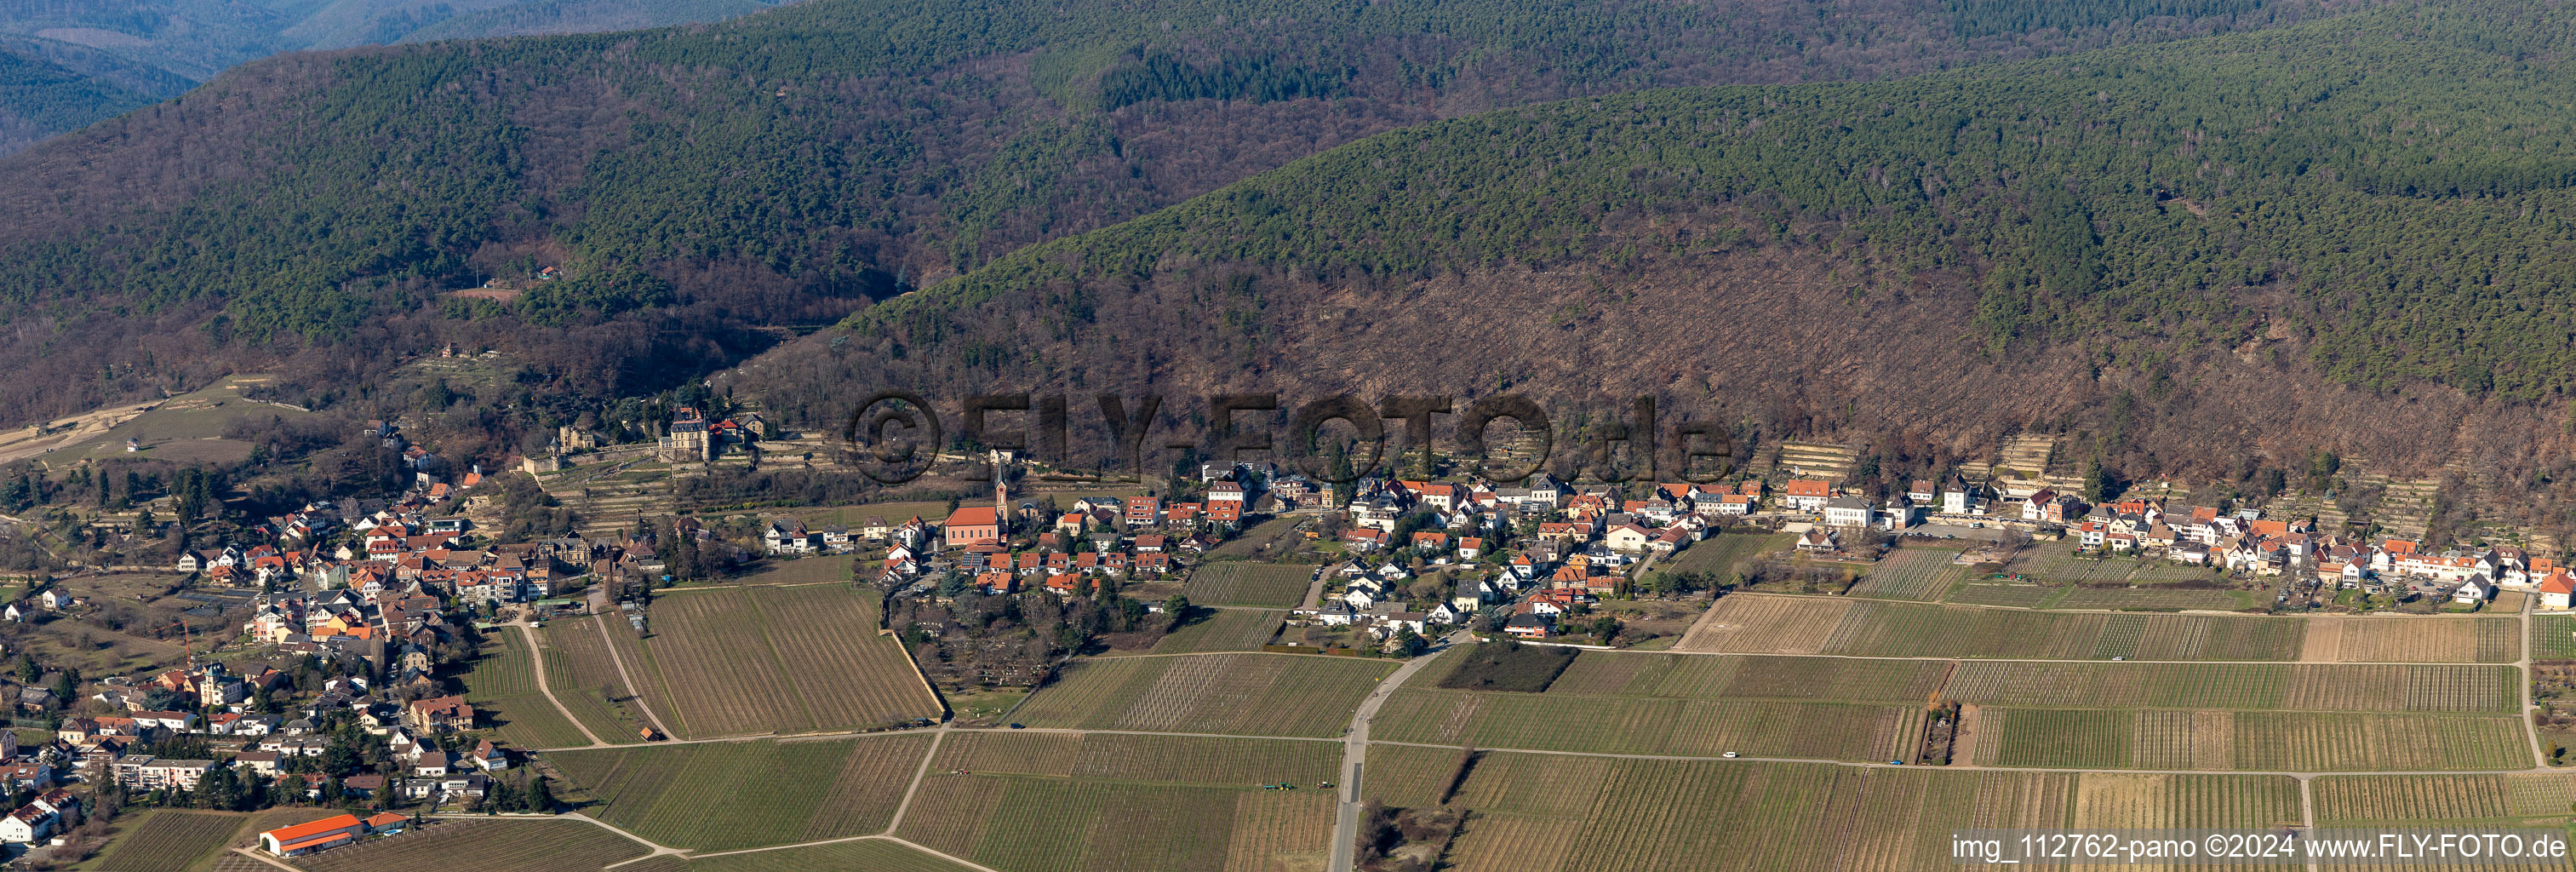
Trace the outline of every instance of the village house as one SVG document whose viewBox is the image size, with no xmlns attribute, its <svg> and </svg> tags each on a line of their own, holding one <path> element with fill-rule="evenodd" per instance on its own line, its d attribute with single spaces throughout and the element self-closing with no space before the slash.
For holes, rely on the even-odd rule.
<svg viewBox="0 0 2576 872">
<path fill-rule="evenodd" d="M 419 733 L 430 734 L 464 731 L 474 729 L 476 710 L 461 696 L 445 696 L 412 701 L 404 706 L 402 721 L 405 726 Z"/>
<path fill-rule="evenodd" d="M 1818 480 L 1790 480 L 1784 489 L 1783 497 L 1789 511 L 1810 514 L 1821 513 L 1830 499 L 1834 498 L 1833 490 L 1829 482 Z"/>
<path fill-rule="evenodd" d="M 1644 551 L 1657 535 L 1653 530 L 1632 523 L 1621 525 L 1609 531 L 1605 538 L 1605 543 L 1612 549 L 1625 552 L 1637 552 Z"/>
<path fill-rule="evenodd" d="M 2571 608 L 2571 599 L 2576 599 L 2576 576 L 2572 576 L 2564 569 L 2558 569 L 2544 578 L 2538 588 L 2541 607 L 2556 610 L 2567 610 Z"/>
<path fill-rule="evenodd" d="M 1823 504 L 1822 511 L 1824 523 L 1830 526 L 1857 529 L 1869 527 L 1874 520 L 1873 507 L 1865 500 L 1857 497 L 1843 496 L 1829 499 Z"/>
</svg>

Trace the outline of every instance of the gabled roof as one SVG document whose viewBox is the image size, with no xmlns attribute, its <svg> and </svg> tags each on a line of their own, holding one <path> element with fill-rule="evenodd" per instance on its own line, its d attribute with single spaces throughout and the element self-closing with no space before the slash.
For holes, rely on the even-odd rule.
<svg viewBox="0 0 2576 872">
<path fill-rule="evenodd" d="M 344 814 L 324 819 L 269 831 L 262 834 L 279 842 L 283 845 L 318 835 L 329 834 L 360 824 L 360 819 L 353 815 Z"/>
</svg>

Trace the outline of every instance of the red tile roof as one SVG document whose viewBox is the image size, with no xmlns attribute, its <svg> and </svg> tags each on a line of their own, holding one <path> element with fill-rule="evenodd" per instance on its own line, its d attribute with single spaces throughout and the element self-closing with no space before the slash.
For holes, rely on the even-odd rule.
<svg viewBox="0 0 2576 872">
<path fill-rule="evenodd" d="M 337 816 L 269 831 L 262 834 L 283 844 L 317 835 L 332 833 L 362 823 L 355 815 L 343 814 Z"/>
</svg>

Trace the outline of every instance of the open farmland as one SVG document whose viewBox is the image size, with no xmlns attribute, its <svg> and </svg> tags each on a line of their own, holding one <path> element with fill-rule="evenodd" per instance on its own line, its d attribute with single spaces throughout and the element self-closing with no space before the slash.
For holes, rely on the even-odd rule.
<svg viewBox="0 0 2576 872">
<path fill-rule="evenodd" d="M 1762 554 L 1788 549 L 1796 537 L 1789 534 L 1743 534 L 1729 533 L 1709 537 L 1678 552 L 1659 564 L 1662 572 L 1701 575 L 1722 583 L 1733 576 L 1744 563 Z"/>
<path fill-rule="evenodd" d="M 2462 827 L 2514 826 L 2554 829 L 2565 826 L 2569 820 L 2568 802 L 2576 799 L 2576 774 L 2517 773 L 2493 775 L 2428 775 L 2334 776 L 2315 779 L 2312 785 L 2319 825 L 2331 827 L 2380 828 L 2435 825 Z M 2550 862 L 2513 865 L 2478 865 L 2475 869 L 2566 870 L 2565 859 Z M 2329 863 L 2317 868 L 2331 872 L 2361 872 L 2386 866 L 2364 867 Z M 2416 868 L 2469 869 L 2465 864 L 2418 864 Z"/>
<path fill-rule="evenodd" d="M 557 700 L 604 742 L 619 744 L 639 742 L 640 715 L 630 711 L 624 701 L 634 694 L 616 672 L 600 629 L 607 617 L 598 616 L 558 621 L 538 631 L 544 668 Z M 611 632 L 627 631 L 622 624 Z"/>
<path fill-rule="evenodd" d="M 1936 660 L 1875 660 L 1817 657 L 1713 656 L 1584 651 L 1546 688 L 1547 695 L 1598 695 L 1688 698 L 1771 698 L 1855 702 L 1923 703 L 1940 690 L 1954 663 Z"/>
<path fill-rule="evenodd" d="M 1447 858 L 1458 870 L 1538 870 L 1542 872 L 1675 872 L 1734 869 L 1901 872 L 1949 867 L 1949 831 L 1958 828 L 2265 826 L 2300 820 L 2298 784 L 2287 777 L 2239 775 L 2120 775 L 1843 767 L 1815 764 L 1738 761 L 1648 761 L 1486 751 L 1451 804 L 1473 812 Z M 1371 755 L 1370 797 L 1401 807 L 1428 804 L 1452 770 L 1456 753 L 1434 749 L 1391 749 Z"/>
<path fill-rule="evenodd" d="M 1852 596 L 1905 600 L 1928 601 L 1941 599 L 1952 586 L 1968 576 L 1971 568 L 1951 563 L 1958 550 L 1924 547 L 1906 547 L 1895 552 L 1871 567 L 1865 577 L 1849 591 Z"/>
<path fill-rule="evenodd" d="M 1302 605 L 1318 567 L 1310 564 L 1276 564 L 1241 562 L 1214 562 L 1195 568 L 1184 582 L 1183 593 L 1196 605 L 1223 605 L 1286 609 Z"/>
<path fill-rule="evenodd" d="M 951 513 L 946 501 L 909 501 L 795 510 L 794 516 L 810 527 L 841 526 L 850 528 L 854 536 L 870 518 L 880 519 L 891 525 L 901 525 L 918 516 L 931 524 L 939 524 Z"/>
<path fill-rule="evenodd" d="M 941 708 L 895 641 L 878 636 L 879 621 L 873 596 L 834 584 L 798 587 L 744 587 L 668 592 L 658 597 L 649 614 L 651 636 L 639 642 L 623 628 L 611 628 L 617 643 L 656 713 L 682 736 L 699 737 L 879 726 L 941 715 Z"/>
<path fill-rule="evenodd" d="M 1188 656 L 1076 661 L 1053 683 L 1037 691 L 1016 713 L 1015 719 L 1037 727 L 1329 737 L 1341 734 L 1358 704 L 1394 666 L 1383 661 L 1282 654 L 1213 654 Z"/>
<path fill-rule="evenodd" d="M 2257 604 L 2260 593 L 2201 587 L 2141 586 L 2137 587 L 2105 586 L 2077 586 L 2071 588 L 2050 607 L 2064 609 L 2236 611 L 2251 608 Z"/>
<path fill-rule="evenodd" d="M 2020 582 L 1971 582 L 1958 587 L 1942 601 L 1957 604 L 2028 608 L 2041 608 L 2072 589 L 2065 587 L 2052 587 Z"/>
<path fill-rule="evenodd" d="M 2520 657 L 2520 622 L 2516 616 L 2417 616 L 2371 615 L 2367 616 L 2320 616 L 2308 619 L 2310 628 L 2299 659 L 2309 662 L 2388 662 L 2509 663 Z"/>
<path fill-rule="evenodd" d="M 2312 783 L 2320 825 L 2404 820 L 2430 814 L 2446 820 L 2481 821 L 2544 819 L 2552 823 L 2569 818 L 2571 802 L 2576 802 L 2576 773 L 2514 773 L 2485 775 L 2380 775 L 2323 777 Z"/>
<path fill-rule="evenodd" d="M 120 821 L 120 831 L 92 868 L 117 872 L 188 872 L 224 848 L 232 835 L 243 827 L 249 816 L 238 814 L 157 809 L 145 812 L 132 821 Z"/>
<path fill-rule="evenodd" d="M 546 756 L 560 771 L 601 801 L 585 812 L 661 844 L 704 850 L 726 850 L 879 833 L 890 822 L 906 786 L 930 746 L 928 735 L 893 735 L 821 740 L 753 741 L 551 752 Z"/>
<path fill-rule="evenodd" d="M 1371 737 L 1380 740 L 1515 749 L 1714 757 L 1729 751 L 1758 756 L 1869 761 L 1911 756 L 1920 745 L 1925 718 L 1923 704 L 1863 704 L 1735 699 L 1723 700 L 1547 694 L 1492 693 L 1406 688 L 1389 699 L 1374 720 Z"/>
<path fill-rule="evenodd" d="M 1308 788 L 1334 777 L 1343 747 L 1334 741 L 985 731 L 952 732 L 941 744 L 930 769 L 937 772 L 960 770 L 981 774 L 1010 774 L 1136 782 L 1245 786 L 1286 783 Z"/>
<path fill-rule="evenodd" d="M 2213 575 L 2211 570 L 2163 560 L 2126 557 L 2085 557 L 2075 555 L 2073 542 L 2037 543 L 2017 557 L 2009 567 L 2009 571 L 2035 578 L 2082 585 L 2112 585 L 2169 583 L 2208 578 Z"/>
<path fill-rule="evenodd" d="M 538 688 L 535 681 L 536 660 L 519 628 L 501 627 L 488 633 L 479 659 L 464 677 L 467 699 L 477 708 L 478 718 L 495 725 L 494 732 L 505 743 L 524 748 L 578 747 L 591 743 Z"/>
<path fill-rule="evenodd" d="M 309 411 L 246 397 L 242 390 L 272 381 L 267 375 L 235 375 L 190 393 L 170 397 L 148 408 L 126 407 L 78 417 L 79 427 L 70 433 L 12 445 L 9 453 L 21 457 L 44 450 L 47 464 L 62 470 L 82 461 L 100 462 L 115 458 L 157 459 L 178 463 L 236 463 L 251 455 L 252 444 L 222 437 L 235 420 L 265 421 L 272 417 L 298 421 L 312 416 Z M 128 454 L 123 447 L 129 438 L 141 443 L 140 454 Z"/>
<path fill-rule="evenodd" d="M 1678 647 L 1687 651 L 2011 659 L 2255 660 L 2297 660 L 2304 625 L 2300 619 L 2212 615 L 2069 613 L 1811 597 L 1740 595 L 1721 598 Z"/>
<path fill-rule="evenodd" d="M 672 868 L 689 872 L 855 872 L 972 872 L 972 868 L 886 839 L 865 839 L 820 845 L 759 851 L 702 858 Z M 642 871 L 643 862 L 619 869 Z"/>
<path fill-rule="evenodd" d="M 2517 769 L 2532 765 L 2527 741 L 2516 718 L 2356 713 L 2133 709 L 2016 709 L 1988 706 L 1978 710 L 1975 747 L 1963 750 L 1963 757 L 1981 765 L 2055 767 L 2082 769 L 2177 769 L 2323 772 L 2348 771 Z"/>
<path fill-rule="evenodd" d="M 817 555 L 800 558 L 771 558 L 749 574 L 723 580 L 720 584 L 814 584 L 832 582 L 849 582 L 852 578 L 852 561 L 844 555 Z"/>
<path fill-rule="evenodd" d="M 2531 654 L 2536 659 L 2576 659 L 2576 616 L 2558 615 L 2539 615 L 2533 617 L 2531 644 Z"/>
<path fill-rule="evenodd" d="M 605 866 L 649 853 L 642 845 L 585 821 L 487 819 L 444 821 L 421 825 L 407 833 L 295 859 L 292 864 L 309 872 L 453 872 L 462 868 L 480 872 L 593 872 Z"/>
<path fill-rule="evenodd" d="M 1962 663 L 1941 692 L 1946 699 L 1993 706 L 2210 708 L 2219 709 L 2511 714 L 2519 705 L 2519 671 L 2509 666 L 2243 663 L 2199 664 L 1972 661 Z"/>
<path fill-rule="evenodd" d="M 1292 516 L 1281 516 L 1266 521 L 1221 544 L 1206 554 L 1210 561 L 1224 561 L 1260 559 L 1276 559 L 1300 540 L 1296 530 L 1311 519 Z"/>
<path fill-rule="evenodd" d="M 1114 869 L 1123 872 L 1277 872 L 1321 868 L 1333 824 L 1333 791 L 1317 789 L 1268 790 L 1246 785 L 1207 786 L 981 774 L 958 775 L 939 770 L 925 778 L 897 836 L 999 870 Z"/>
<path fill-rule="evenodd" d="M 1168 654 L 1257 650 L 1276 636 L 1287 612 L 1278 610 L 1234 609 L 1216 609 L 1206 616 L 1172 632 L 1156 642 L 1149 653 Z"/>
</svg>

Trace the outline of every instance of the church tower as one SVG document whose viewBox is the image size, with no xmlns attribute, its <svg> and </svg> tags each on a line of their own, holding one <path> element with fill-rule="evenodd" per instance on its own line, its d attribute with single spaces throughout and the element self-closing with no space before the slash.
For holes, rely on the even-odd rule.
<svg viewBox="0 0 2576 872">
<path fill-rule="evenodd" d="M 994 485 L 994 507 L 997 537 L 1007 539 L 1011 526 L 1011 515 L 1008 503 L 1008 473 L 1003 453 L 997 449 L 989 452 Z"/>
</svg>

